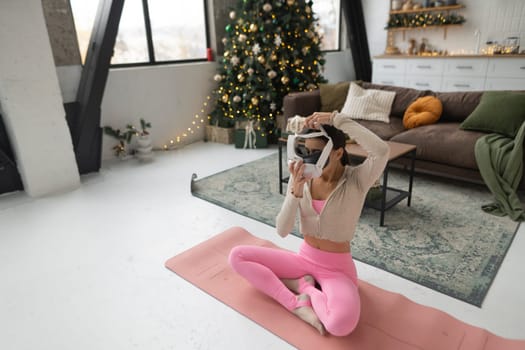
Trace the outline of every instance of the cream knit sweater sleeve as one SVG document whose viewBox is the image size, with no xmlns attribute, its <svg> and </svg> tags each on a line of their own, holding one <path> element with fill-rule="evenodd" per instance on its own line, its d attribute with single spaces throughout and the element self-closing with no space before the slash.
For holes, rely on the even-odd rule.
<svg viewBox="0 0 525 350">
<path fill-rule="evenodd" d="M 281 209 L 276 218 L 276 225 L 277 233 L 282 237 L 287 236 L 291 232 L 294 227 L 299 206 L 300 199 L 292 194 L 291 190 L 293 179 L 291 175 L 290 176 L 286 193 Z"/>
<path fill-rule="evenodd" d="M 341 113 L 334 113 L 333 118 L 333 125 L 347 134 L 350 138 L 354 140 L 366 151 L 368 155 L 364 162 L 354 168 L 352 175 L 363 191 L 367 191 L 381 175 L 387 163 L 389 155 L 389 147 L 381 138 L 346 115 Z"/>
</svg>

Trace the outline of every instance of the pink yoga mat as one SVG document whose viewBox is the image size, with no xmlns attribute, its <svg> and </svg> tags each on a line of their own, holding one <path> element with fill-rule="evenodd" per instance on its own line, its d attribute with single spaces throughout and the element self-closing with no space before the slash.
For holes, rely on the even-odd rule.
<svg viewBox="0 0 525 350">
<path fill-rule="evenodd" d="M 361 316 L 358 327 L 351 335 L 344 337 L 322 336 L 312 327 L 305 323 L 273 300 L 256 290 L 246 281 L 229 267 L 227 260 L 231 247 L 242 244 L 276 247 L 273 243 L 255 237 L 240 227 L 232 227 L 224 232 L 168 260 L 165 265 L 169 269 L 207 293 L 221 301 L 299 349 L 396 350 L 525 350 L 525 340 L 510 340 L 499 337 L 483 329 L 468 325 L 439 310 L 415 303 L 399 294 L 386 291 L 365 282 L 359 280 L 359 289 L 362 303 Z"/>
</svg>

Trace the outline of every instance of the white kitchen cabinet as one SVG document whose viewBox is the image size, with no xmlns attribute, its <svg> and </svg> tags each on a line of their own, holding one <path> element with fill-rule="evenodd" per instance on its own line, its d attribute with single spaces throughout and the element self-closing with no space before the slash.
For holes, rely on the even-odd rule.
<svg viewBox="0 0 525 350">
<path fill-rule="evenodd" d="M 374 58 L 372 83 L 409 87 L 420 90 L 446 91 L 450 92 L 457 91 L 511 90 L 525 90 L 525 55 L 510 56 L 468 56 L 430 57 L 384 56 Z"/>
</svg>

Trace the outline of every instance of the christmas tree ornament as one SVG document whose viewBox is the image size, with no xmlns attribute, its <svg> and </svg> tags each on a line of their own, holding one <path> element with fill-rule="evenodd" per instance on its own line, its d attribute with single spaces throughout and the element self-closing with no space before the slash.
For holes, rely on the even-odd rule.
<svg viewBox="0 0 525 350">
<path fill-rule="evenodd" d="M 299 78 L 295 77 L 292 82 L 293 82 L 293 85 L 298 85 L 300 81 Z"/>
<path fill-rule="evenodd" d="M 222 76 L 220 74 L 216 74 L 214 77 L 214 79 L 216 82 L 220 82 L 222 80 Z"/>
<path fill-rule="evenodd" d="M 278 56 L 274 53 L 272 53 L 270 57 L 271 61 L 276 61 L 278 58 Z"/>
<path fill-rule="evenodd" d="M 299 58 L 295 60 L 294 63 L 296 66 L 302 65 L 300 64 L 303 62 L 302 59 L 299 59 Z"/>
<path fill-rule="evenodd" d="M 239 95 L 235 95 L 233 98 L 233 102 L 237 103 L 241 102 L 242 99 L 241 98 Z"/>
<path fill-rule="evenodd" d="M 266 12 L 270 12 L 272 9 L 272 7 L 270 3 L 265 3 L 263 6 L 263 10 Z"/>
<path fill-rule="evenodd" d="M 283 85 L 287 85 L 288 84 L 290 80 L 287 76 L 283 76 L 282 78 L 281 76 L 281 81 Z"/>
<path fill-rule="evenodd" d="M 258 29 L 257 25 L 255 23 L 251 23 L 253 24 L 250 24 L 249 28 L 251 32 L 256 32 Z"/>
<path fill-rule="evenodd" d="M 240 60 L 238 56 L 234 55 L 231 59 L 231 61 L 230 59 L 232 65 L 235 66 L 239 64 Z"/>
<path fill-rule="evenodd" d="M 280 46 L 282 43 L 282 39 L 280 35 L 276 35 L 275 40 L 274 38 L 274 43 L 276 46 Z"/>
<path fill-rule="evenodd" d="M 241 73 L 240 72 L 237 76 L 238 81 L 240 82 L 244 82 L 245 78 L 243 74 Z"/>
<path fill-rule="evenodd" d="M 235 11 L 231 11 L 229 14 L 230 19 L 232 19 L 232 20 L 236 18 L 236 13 Z"/>
<path fill-rule="evenodd" d="M 295 2 L 295 0 L 288 0 L 286 1 L 288 6 L 293 6 Z"/>
<path fill-rule="evenodd" d="M 247 71 L 247 72 L 251 77 L 253 75 L 254 71 L 254 69 L 253 68 L 249 68 Z"/>
<path fill-rule="evenodd" d="M 229 24 L 225 27 L 226 32 L 228 32 L 228 33 L 232 31 L 233 27 Z"/>
<path fill-rule="evenodd" d="M 311 12 L 311 7 L 310 6 L 306 6 L 305 8 L 305 12 L 308 14 L 312 13 Z"/>
<path fill-rule="evenodd" d="M 262 64 L 264 64 L 266 61 L 264 56 L 262 55 L 261 55 L 257 57 L 258 62 Z"/>
<path fill-rule="evenodd" d="M 227 38 L 223 37 L 222 40 L 223 45 L 226 45 L 227 43 Z"/>
<path fill-rule="evenodd" d="M 239 34 L 238 39 L 239 42 L 243 43 L 247 40 L 247 36 L 244 34 Z"/>
<path fill-rule="evenodd" d="M 257 43 L 255 43 L 252 48 L 252 53 L 253 51 L 254 55 L 258 55 L 260 53 L 261 49 L 260 45 Z"/>
<path fill-rule="evenodd" d="M 270 79 L 274 79 L 277 75 L 277 72 L 273 71 L 275 70 L 270 70 L 267 74 Z"/>
<path fill-rule="evenodd" d="M 251 98 L 251 103 L 256 106 L 257 104 L 258 106 L 259 100 L 258 98 L 254 96 L 254 97 Z"/>
<path fill-rule="evenodd" d="M 229 98 L 228 94 L 224 94 L 222 97 L 222 102 L 224 103 L 228 103 L 229 99 Z"/>
</svg>

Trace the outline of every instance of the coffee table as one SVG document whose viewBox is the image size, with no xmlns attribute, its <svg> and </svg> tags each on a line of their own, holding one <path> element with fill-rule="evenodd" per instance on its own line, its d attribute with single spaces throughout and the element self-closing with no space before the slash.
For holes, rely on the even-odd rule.
<svg viewBox="0 0 525 350">
<path fill-rule="evenodd" d="M 416 150 L 415 145 L 401 143 L 390 141 L 386 141 L 390 149 L 389 159 L 383 173 L 383 177 L 381 187 L 381 196 L 376 199 L 366 199 L 365 206 L 375 209 L 380 211 L 380 226 L 384 226 L 385 212 L 406 198 L 407 200 L 407 206 L 411 206 L 411 201 L 413 184 Z M 402 157 L 408 157 L 411 159 L 410 166 L 408 173 L 409 177 L 408 182 L 408 189 L 406 190 L 390 187 L 388 185 L 388 176 L 391 162 Z M 279 193 L 283 194 L 283 183 L 288 183 L 289 177 L 283 177 L 283 164 L 282 160 L 283 146 L 286 146 L 287 141 L 285 137 L 278 140 L 279 160 Z M 352 160 L 363 161 L 367 156 L 366 151 L 358 144 L 349 144 L 345 147 Z"/>
</svg>

